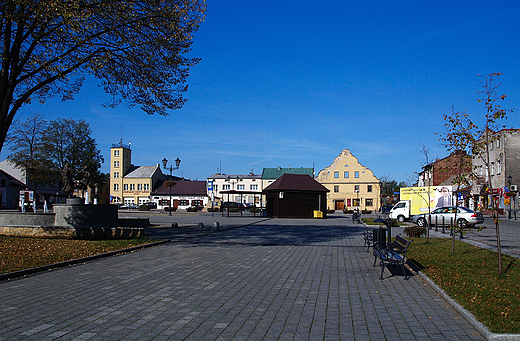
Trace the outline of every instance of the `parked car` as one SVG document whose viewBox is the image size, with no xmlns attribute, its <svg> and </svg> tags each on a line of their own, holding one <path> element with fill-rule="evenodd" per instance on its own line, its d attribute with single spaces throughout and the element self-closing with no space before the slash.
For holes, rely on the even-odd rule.
<svg viewBox="0 0 520 341">
<path fill-rule="evenodd" d="M 157 203 L 153 202 L 147 202 L 140 205 L 141 206 L 145 206 L 149 208 L 150 209 L 157 209 Z"/>
<path fill-rule="evenodd" d="M 457 207 L 453 206 L 445 206 L 436 209 L 431 212 L 431 222 L 432 226 L 437 225 L 450 225 L 456 218 L 456 224 L 461 227 L 470 227 L 484 222 L 484 218 L 481 212 L 476 212 L 461 206 Z M 428 227 L 428 213 L 413 216 L 412 222 L 421 227 Z"/>
<path fill-rule="evenodd" d="M 138 207 L 138 205 L 136 204 L 124 204 L 119 206 L 120 209 L 137 209 Z"/>
</svg>

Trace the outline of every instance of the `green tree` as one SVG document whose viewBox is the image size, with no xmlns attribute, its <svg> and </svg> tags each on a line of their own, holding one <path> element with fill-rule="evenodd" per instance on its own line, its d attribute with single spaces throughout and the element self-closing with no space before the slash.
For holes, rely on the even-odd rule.
<svg viewBox="0 0 520 341">
<path fill-rule="evenodd" d="M 87 74 L 101 80 L 105 91 L 113 97 L 107 105 L 116 105 L 123 99 L 131 106 L 137 105 L 149 114 L 168 115 L 168 110 L 181 108 L 185 102 L 183 95 L 187 90 L 186 83 L 190 68 L 200 60 L 184 56 L 190 51 L 193 34 L 203 20 L 206 7 L 204 0 L 96 0 L 71 1 L 50 0 L 5 0 L 0 5 L 0 42 L 2 46 L 0 80 L 0 151 L 4 143 L 9 129 L 18 110 L 24 105 L 36 100 L 42 102 L 53 95 L 60 95 L 63 100 L 69 100 L 78 92 Z"/>
<path fill-rule="evenodd" d="M 488 175 L 491 167 L 490 152 L 489 147 L 494 141 L 496 137 L 492 130 L 498 129 L 497 124 L 502 120 L 507 118 L 507 114 L 514 110 L 507 110 L 501 107 L 500 102 L 506 99 L 506 95 L 498 95 L 498 89 L 502 83 L 496 81 L 502 73 L 492 73 L 486 76 L 479 76 L 482 86 L 482 90 L 478 92 L 483 97 L 478 99 L 479 103 L 484 103 L 485 109 L 485 113 L 483 123 L 479 125 L 465 112 L 456 112 L 452 109 L 451 114 L 444 115 L 446 134 L 441 138 L 449 148 L 457 148 L 463 150 L 470 150 L 472 158 L 479 158 L 485 166 Z M 497 242 L 498 264 L 498 272 L 502 275 L 501 246 L 497 204 L 495 200 L 491 200 L 495 226 Z M 494 186 L 491 175 L 489 176 L 487 185 L 492 196 Z M 460 176 L 459 183 L 466 180 L 466 176 Z"/>
<path fill-rule="evenodd" d="M 66 166 L 71 170 L 73 175 L 77 178 L 82 171 L 87 170 L 90 174 L 90 181 L 89 185 L 93 186 L 95 180 L 103 177 L 99 172 L 103 159 L 95 141 L 91 134 L 90 126 L 83 120 L 76 121 L 72 119 L 60 119 L 49 121 L 47 128 L 43 131 L 42 142 L 44 151 L 40 155 L 39 164 L 50 174 L 52 174 L 56 182 L 61 180 L 61 172 Z"/>
</svg>

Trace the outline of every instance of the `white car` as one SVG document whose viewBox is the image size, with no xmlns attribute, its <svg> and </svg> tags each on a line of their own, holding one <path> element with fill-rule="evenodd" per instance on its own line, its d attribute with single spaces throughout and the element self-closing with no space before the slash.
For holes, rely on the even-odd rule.
<svg viewBox="0 0 520 341">
<path fill-rule="evenodd" d="M 456 221 L 457 225 L 464 228 L 473 226 L 484 222 L 484 218 L 481 212 L 475 212 L 465 207 L 446 206 L 444 207 L 437 208 L 431 212 L 431 226 L 440 225 L 449 226 Z M 412 222 L 421 227 L 428 227 L 428 213 L 414 216 Z"/>
</svg>

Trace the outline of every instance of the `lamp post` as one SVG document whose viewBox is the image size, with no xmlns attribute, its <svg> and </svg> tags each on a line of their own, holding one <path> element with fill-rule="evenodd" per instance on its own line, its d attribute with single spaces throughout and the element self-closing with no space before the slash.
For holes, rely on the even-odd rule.
<svg viewBox="0 0 520 341">
<path fill-rule="evenodd" d="M 509 201 L 509 205 L 508 220 L 512 219 L 511 218 L 511 187 L 512 177 L 510 174 L 508 177 L 508 185 Z"/>
<path fill-rule="evenodd" d="M 180 165 L 181 161 L 178 157 L 175 161 L 176 168 L 172 165 L 171 164 L 168 168 L 167 165 L 168 161 L 165 157 L 162 161 L 164 169 L 169 169 L 170 175 L 169 182 L 170 180 L 169 189 L 169 213 L 170 217 L 172 215 L 171 212 L 171 187 L 172 187 L 171 183 L 172 171 L 178 169 Z"/>
</svg>

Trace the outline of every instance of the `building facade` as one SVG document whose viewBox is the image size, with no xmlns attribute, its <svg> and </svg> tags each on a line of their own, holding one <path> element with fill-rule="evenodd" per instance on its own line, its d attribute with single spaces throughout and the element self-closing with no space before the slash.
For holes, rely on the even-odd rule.
<svg viewBox="0 0 520 341">
<path fill-rule="evenodd" d="M 374 175 L 370 169 L 360 164 L 358 160 L 348 149 L 344 149 L 334 160 L 330 166 L 320 171 L 315 179 L 329 190 L 327 197 L 327 209 L 332 210 L 355 209 L 375 211 L 379 209 L 380 205 L 380 181 Z"/>
<path fill-rule="evenodd" d="M 419 174 L 418 183 L 418 187 L 435 186 L 440 186 L 444 184 L 449 180 L 460 174 L 467 174 L 471 172 L 472 162 L 472 158 L 463 151 L 458 150 L 452 153 L 448 156 L 430 163 L 422 167 L 422 170 Z M 449 184 L 453 186 L 453 183 Z"/>
<path fill-rule="evenodd" d="M 131 162 L 131 147 L 120 144 L 111 146 L 110 183 L 110 202 L 114 204 L 135 204 L 139 205 L 150 201 L 150 197 L 152 192 L 158 184 L 160 180 L 164 180 L 165 176 L 161 171 L 159 164 L 152 166 L 134 166 Z"/>
<path fill-rule="evenodd" d="M 168 187 L 166 181 L 160 181 L 160 185 L 152 192 L 150 201 L 155 202 L 158 209 L 164 209 L 170 206 L 170 198 L 171 200 L 171 207 L 177 209 L 186 209 L 192 207 L 204 207 L 208 205 L 209 199 L 206 189 L 206 181 L 194 181 L 182 180 L 180 181 L 176 181 L 174 186 Z"/>
<path fill-rule="evenodd" d="M 491 137 L 488 145 L 489 151 L 489 163 L 485 162 L 487 155 L 478 156 L 473 158 L 473 172 L 476 176 L 476 180 L 473 183 L 471 194 L 475 199 L 478 206 L 477 209 L 481 208 L 485 209 L 491 205 L 490 199 L 491 195 L 488 189 L 493 188 L 493 196 L 498 204 L 498 208 L 516 210 L 518 207 L 518 198 L 514 197 L 509 198 L 506 194 L 512 189 L 512 193 L 517 193 L 518 186 L 520 185 L 520 132 L 513 129 L 504 129 L 497 132 L 491 132 Z"/>
<path fill-rule="evenodd" d="M 207 178 L 207 195 L 213 202 L 216 207 L 220 206 L 220 203 L 224 201 L 260 206 L 262 187 L 261 175 L 256 175 L 252 173 L 245 175 L 229 175 L 216 173 Z M 224 195 L 223 193 L 233 191 L 234 193 Z"/>
</svg>

